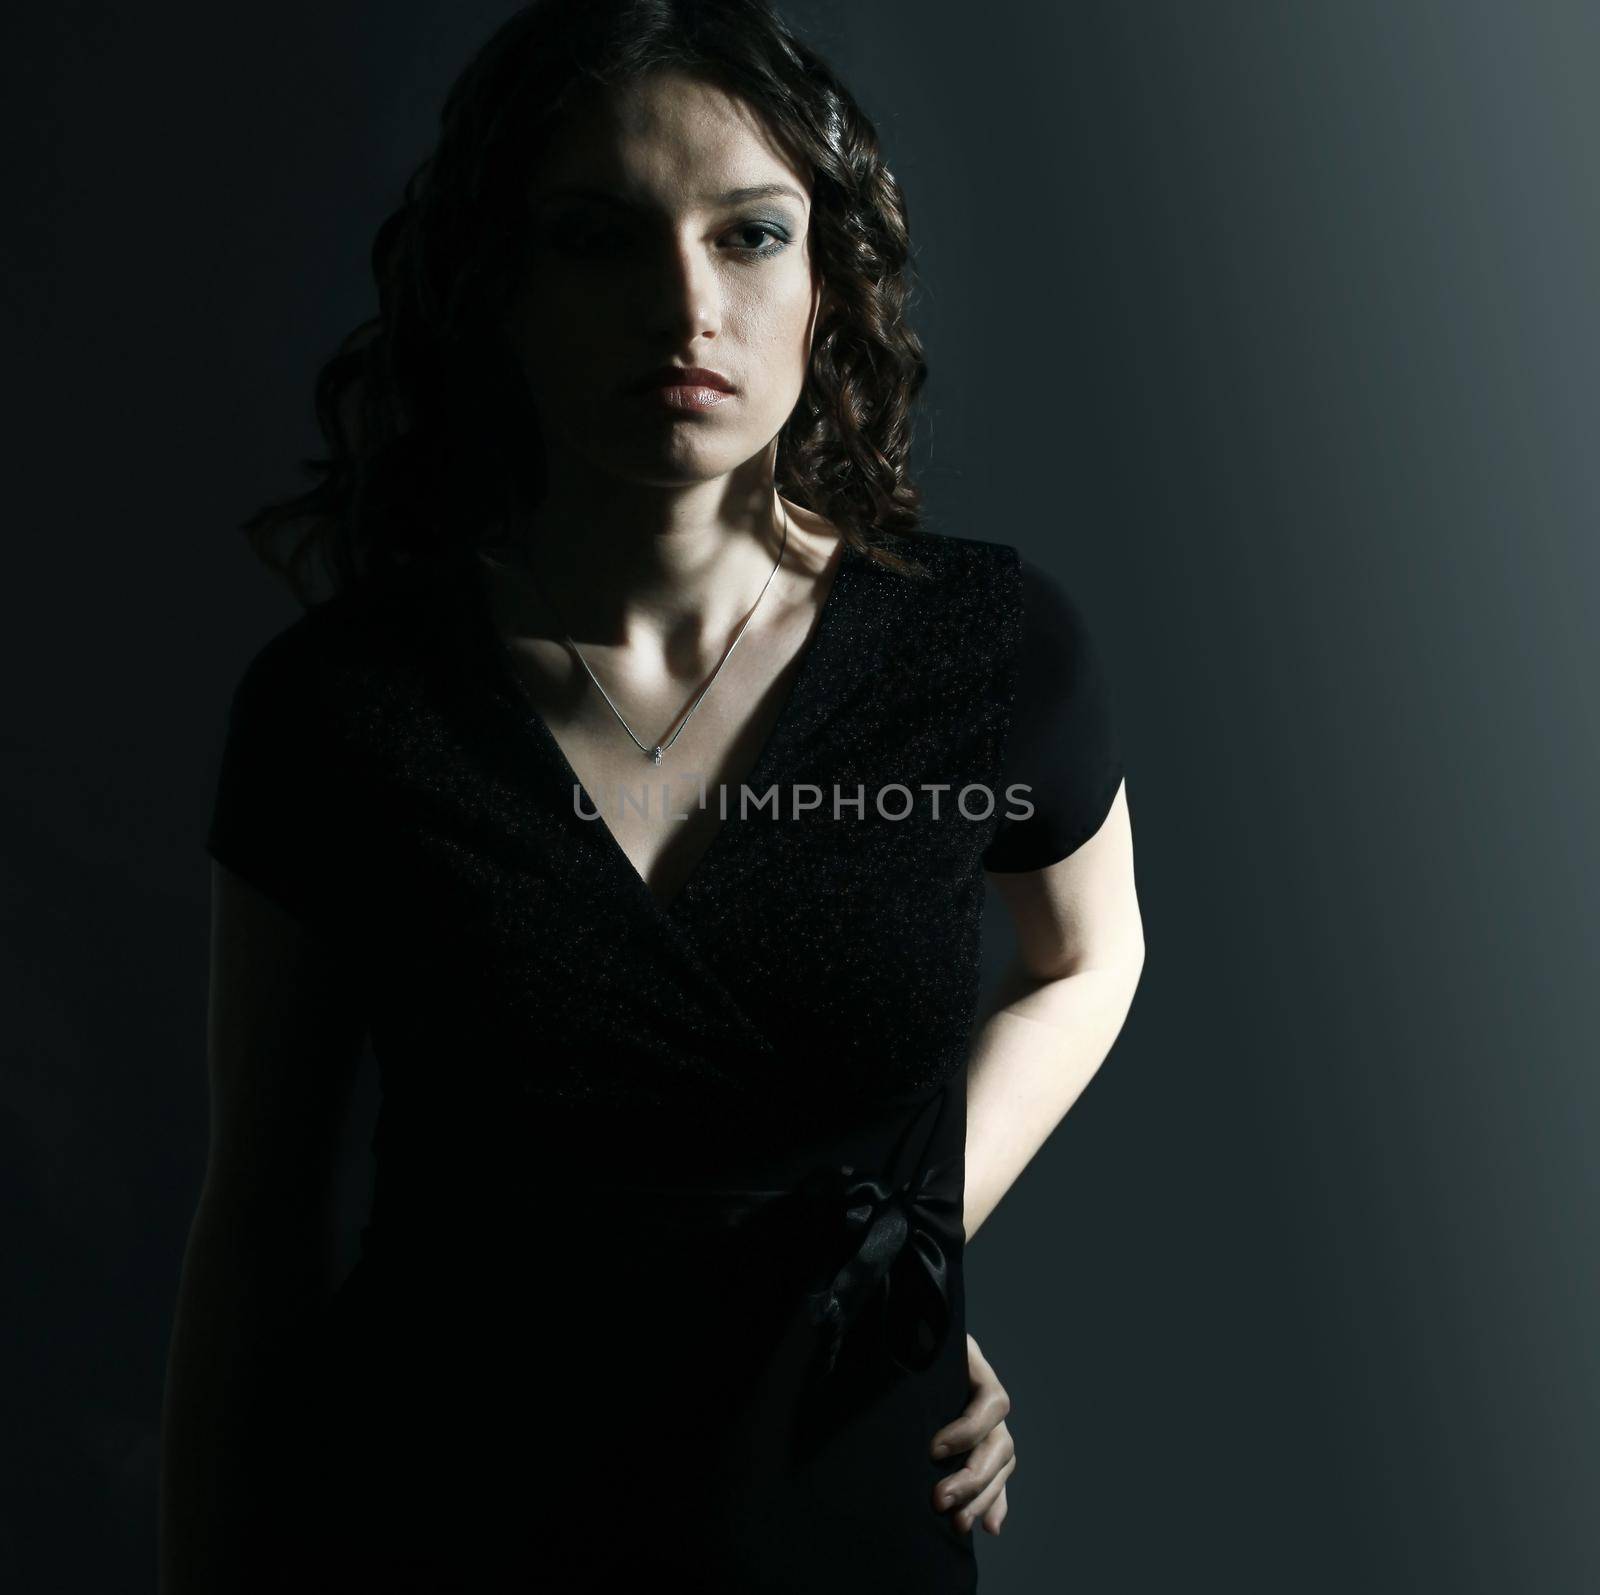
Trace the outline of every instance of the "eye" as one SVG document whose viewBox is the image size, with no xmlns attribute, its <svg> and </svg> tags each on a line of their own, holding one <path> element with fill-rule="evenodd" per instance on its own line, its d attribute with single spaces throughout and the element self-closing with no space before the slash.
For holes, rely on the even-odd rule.
<svg viewBox="0 0 1600 1595">
<path fill-rule="evenodd" d="M 772 224 L 764 222 L 741 223 L 735 230 L 736 234 L 764 236 L 770 241 L 761 247 L 740 251 L 751 259 L 765 259 L 778 254 L 790 244 L 791 240 L 786 232 Z"/>
<path fill-rule="evenodd" d="M 563 219 L 547 226 L 542 233 L 543 241 L 560 253 L 579 254 L 599 254 L 612 252 L 625 247 L 633 235 L 627 226 L 596 221 Z M 782 252 L 793 241 L 788 233 L 776 224 L 764 221 L 739 223 L 728 237 L 766 239 L 765 244 L 737 246 L 733 252 L 744 257 L 747 261 L 768 259 Z"/>
</svg>

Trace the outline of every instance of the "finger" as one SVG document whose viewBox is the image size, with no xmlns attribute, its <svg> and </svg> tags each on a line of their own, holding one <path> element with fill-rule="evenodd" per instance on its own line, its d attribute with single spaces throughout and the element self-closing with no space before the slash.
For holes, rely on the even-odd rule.
<svg viewBox="0 0 1600 1595">
<path fill-rule="evenodd" d="M 1002 1424 L 973 1449 L 963 1467 L 941 1479 L 934 1489 L 935 1506 L 940 1511 L 968 1502 L 994 1480 L 1015 1456 L 1014 1442 L 1007 1427 Z"/>
<path fill-rule="evenodd" d="M 975 1338 L 968 1332 L 967 1339 L 968 1364 L 969 1376 L 975 1383 L 998 1382 L 994 1369 L 982 1352 Z"/>
<path fill-rule="evenodd" d="M 997 1381 L 990 1381 L 976 1388 L 965 1410 L 959 1418 L 934 1433 L 931 1444 L 931 1455 L 937 1458 L 968 1450 L 1010 1415 L 1011 1407 L 1009 1395 Z"/>
<path fill-rule="evenodd" d="M 960 1508 L 951 1520 L 959 1532 L 967 1532 L 982 1514 L 994 1503 L 1004 1486 L 1005 1480 L 1015 1468 L 1014 1457 L 1003 1469 L 1001 1475 L 989 1484 L 974 1500 Z"/>
<path fill-rule="evenodd" d="M 986 1531 L 992 1534 L 999 1534 L 1008 1510 L 1007 1491 L 1003 1484 L 1000 1494 L 995 1502 L 981 1520 Z"/>
<path fill-rule="evenodd" d="M 976 1500 L 953 1514 L 952 1523 L 958 1532 L 966 1533 L 997 1504 L 1005 1490 L 1006 1484 L 1004 1479 L 996 1481 Z"/>
</svg>

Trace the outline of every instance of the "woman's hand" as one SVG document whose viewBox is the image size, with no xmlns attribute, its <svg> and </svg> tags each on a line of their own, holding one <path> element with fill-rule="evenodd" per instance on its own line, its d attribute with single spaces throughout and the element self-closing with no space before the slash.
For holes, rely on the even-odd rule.
<svg viewBox="0 0 1600 1595">
<path fill-rule="evenodd" d="M 964 1467 L 940 1480 L 934 1491 L 935 1511 L 957 1510 L 952 1522 L 964 1533 L 980 1518 L 987 1532 L 998 1535 L 1007 1512 L 1005 1481 L 1015 1469 L 1015 1448 L 1005 1420 L 1010 1410 L 1010 1399 L 970 1332 L 966 1337 L 972 1396 L 961 1417 L 934 1434 L 931 1453 L 935 1458 L 968 1452 Z"/>
</svg>

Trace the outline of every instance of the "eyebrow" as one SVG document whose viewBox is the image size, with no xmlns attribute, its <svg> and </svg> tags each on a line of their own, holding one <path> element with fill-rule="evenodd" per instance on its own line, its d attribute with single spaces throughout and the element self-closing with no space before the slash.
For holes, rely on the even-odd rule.
<svg viewBox="0 0 1600 1595">
<path fill-rule="evenodd" d="M 708 203 L 723 206 L 733 205 L 764 198 L 789 197 L 805 206 L 806 197 L 791 185 L 779 183 L 769 183 L 736 188 L 708 198 Z M 587 199 L 627 208 L 636 208 L 635 203 L 616 193 L 589 187 L 563 186 L 531 197 L 535 205 L 566 199 Z"/>
</svg>

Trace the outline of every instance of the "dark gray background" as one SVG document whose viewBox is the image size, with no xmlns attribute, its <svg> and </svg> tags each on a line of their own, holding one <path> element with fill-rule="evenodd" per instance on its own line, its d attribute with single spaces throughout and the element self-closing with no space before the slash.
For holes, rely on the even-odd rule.
<svg viewBox="0 0 1600 1595">
<path fill-rule="evenodd" d="M 1235 1 L 961 6 L 879 0 L 788 8 L 878 121 L 908 199 L 926 285 L 917 313 L 934 366 L 918 447 L 936 529 L 1018 543 L 1076 591 L 1108 661 L 1127 759 L 1149 963 L 1128 1024 L 1097 1079 L 972 1244 L 970 1324 L 1012 1392 L 1019 1461 L 1005 1533 L 977 1541 L 988 1592 L 1581 1592 L 1600 1586 L 1596 1252 L 1595 533 L 1600 11 L 1590 5 Z M 367 247 L 431 134 L 442 91 L 505 4 L 54 5 L 14 22 L 5 61 L 9 322 L 5 809 L 8 865 L 4 1172 L 9 1216 L 0 1574 L 18 1592 L 154 1588 L 159 1399 L 179 1261 L 205 1155 L 206 826 L 228 694 L 246 658 L 296 612 L 233 528 L 319 447 L 309 403 L 315 366 L 371 307 Z M 995 904 L 991 968 L 1008 950 Z"/>
</svg>

